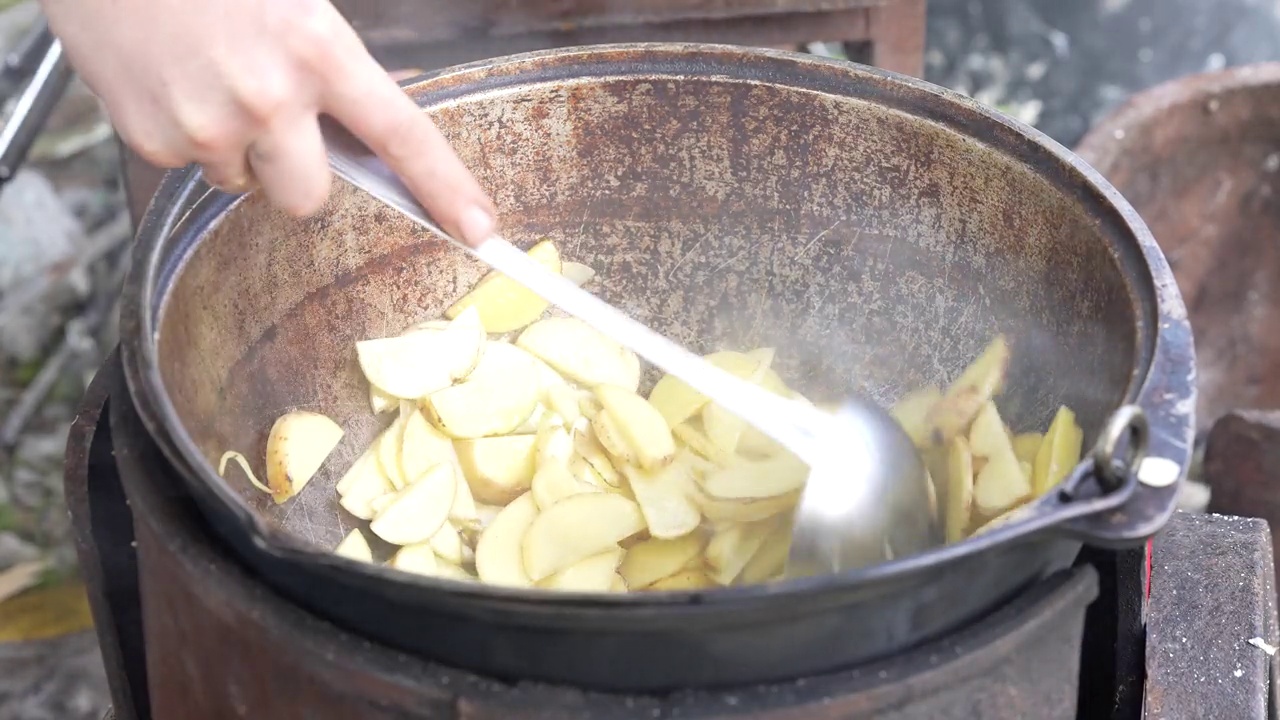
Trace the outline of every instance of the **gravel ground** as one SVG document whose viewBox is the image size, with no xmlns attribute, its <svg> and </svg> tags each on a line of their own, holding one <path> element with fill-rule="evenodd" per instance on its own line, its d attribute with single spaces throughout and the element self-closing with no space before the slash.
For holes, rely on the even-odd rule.
<svg viewBox="0 0 1280 720">
<path fill-rule="evenodd" d="M 61 492 L 61 460 L 66 428 L 91 373 L 114 342 L 114 322 L 97 322 L 91 309 L 112 306 L 124 249 L 120 241 L 119 213 L 123 211 L 116 156 L 105 121 L 92 97 L 77 85 L 62 104 L 27 171 L 0 194 L 0 573 L 22 561 L 43 560 L 59 571 L 74 568 Z M 1186 73 L 1280 56 L 1280 0 L 931 0 L 927 78 L 971 95 L 1034 125 L 1067 146 L 1076 142 L 1096 121 L 1131 92 Z M 53 641 L 0 645 L 0 720 L 76 720 L 100 717 L 107 701 L 102 671 L 91 635 L 79 634 Z M 35 5 L 29 0 L 0 0 L 0 52 L 35 17 Z M 14 298 L 32 291 L 27 279 L 71 258 L 83 259 L 98 253 L 97 261 L 74 263 L 71 271 L 41 285 L 33 300 L 14 311 Z M 34 384 L 49 387 L 7 444 L 5 424 Z"/>
</svg>

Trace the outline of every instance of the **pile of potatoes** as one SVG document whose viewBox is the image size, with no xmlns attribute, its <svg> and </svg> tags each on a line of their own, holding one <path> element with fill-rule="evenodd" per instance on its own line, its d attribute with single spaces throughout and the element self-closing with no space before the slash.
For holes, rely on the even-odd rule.
<svg viewBox="0 0 1280 720">
<path fill-rule="evenodd" d="M 397 413 L 393 421 L 355 461 L 337 484 L 340 507 L 369 525 L 351 531 L 334 550 L 347 558 L 375 562 L 366 531 L 396 548 L 386 563 L 407 572 L 514 587 L 590 592 L 705 589 L 779 579 L 790 546 L 791 516 L 809 470 L 800 459 L 673 376 L 663 376 L 643 398 L 640 359 L 577 319 L 547 316 L 547 302 L 499 273 L 490 273 L 445 313 L 445 319 L 425 321 L 400 335 L 358 342 L 355 352 L 368 383 L 373 413 Z M 934 481 L 934 500 L 949 541 L 959 540 L 1009 513 L 1059 482 L 1080 458 L 1082 435 L 1069 408 L 1061 408 L 1046 433 L 1012 434 L 993 402 L 1003 389 L 1010 349 L 999 337 L 946 391 L 928 388 L 906 395 L 891 411 L 924 454 Z M 282 503 L 300 492 L 343 437 L 343 428 L 321 414 L 296 410 L 277 419 L 267 440 L 266 485 L 259 483 L 242 456 L 229 451 L 221 462 L 236 459 L 256 485 Z M 706 356 L 709 363 L 772 392 L 806 403 L 773 369 L 774 349 L 760 348 L 744 352 L 726 350 Z M 587 266 L 562 261 L 554 243 L 543 240 L 527 253 L 547 268 L 583 285 L 595 277 Z"/>
</svg>

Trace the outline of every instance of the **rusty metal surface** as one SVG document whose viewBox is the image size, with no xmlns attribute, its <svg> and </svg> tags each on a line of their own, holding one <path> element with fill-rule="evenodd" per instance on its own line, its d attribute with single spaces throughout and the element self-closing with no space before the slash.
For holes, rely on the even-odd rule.
<svg viewBox="0 0 1280 720">
<path fill-rule="evenodd" d="M 1268 720 L 1272 715 L 1275 670 L 1272 656 L 1249 642 L 1253 637 L 1272 645 L 1278 643 L 1273 547 L 1265 521 L 1216 515 L 1178 513 L 1154 543 L 1148 630 L 1145 720 L 1166 720 L 1172 718 L 1216 718 L 1238 720 Z"/>
<path fill-rule="evenodd" d="M 461 718 L 503 720 L 542 718 L 548 720 L 663 718 L 902 720 L 926 717 L 936 720 L 1074 720 L 1075 687 L 1085 606 L 1096 596 L 1096 576 L 1088 567 L 1051 577 L 978 625 L 896 658 L 852 671 L 779 684 L 736 688 L 718 692 L 679 692 L 665 697 L 606 695 L 531 683 L 505 684 L 411 658 L 349 634 L 283 601 L 231 560 L 202 531 L 195 509 L 169 486 L 168 469 L 153 447 L 131 442 L 117 446 L 116 453 L 136 521 L 149 664 L 150 698 L 156 717 L 213 720 L 229 717 L 419 719 Z M 127 423 L 115 425 L 122 436 L 131 434 Z"/>
<path fill-rule="evenodd" d="M 119 393 L 123 384 L 117 352 L 111 353 L 89 385 L 68 434 L 64 481 L 65 500 L 70 514 L 80 574 L 86 586 L 98 642 L 115 711 L 107 715 L 122 720 L 150 720 L 144 677 L 135 672 L 141 665 L 140 609 L 132 521 L 111 454 L 110 432 L 105 409 L 111 393 Z"/>
<path fill-rule="evenodd" d="M 1184 313 L 1162 259 L 1136 217 L 1070 155 L 966 99 L 844 63 L 779 53 L 704 46 L 638 46 L 588 49 L 519 57 L 445 72 L 413 88 L 504 209 L 507 235 L 524 242 L 550 235 L 570 258 L 595 267 L 604 297 L 695 349 L 763 345 L 779 346 L 779 371 L 813 398 L 833 397 L 857 386 L 885 402 L 911 387 L 948 381 L 999 331 L 1008 334 L 1016 355 L 1004 408 L 1014 427 L 1043 426 L 1063 401 L 1074 407 L 1090 436 L 1124 397 L 1142 402 L 1154 423 L 1153 451 L 1184 466 L 1189 452 L 1192 361 Z M 475 262 L 422 236 L 393 212 L 340 186 L 322 213 L 304 223 L 287 219 L 254 195 L 236 202 L 218 195 L 154 213 L 140 231 L 139 267 L 132 287 L 122 325 L 135 399 L 172 459 L 228 512 L 244 514 L 271 548 L 306 547 L 303 558 L 358 586 L 376 573 L 401 602 L 416 597 L 438 609 L 459 590 L 365 566 L 357 571 L 325 552 L 356 522 L 339 511 L 333 486 L 341 471 L 377 432 L 352 349 L 355 340 L 396 331 L 443 308 L 482 275 Z M 348 429 L 342 445 L 300 498 L 278 508 L 240 479 L 218 481 L 207 464 L 229 448 L 259 459 L 270 423 L 290 407 L 325 411 Z M 849 602 L 888 601 L 899 580 L 970 573 L 1010 535 L 996 531 L 947 556 L 952 565 L 940 573 L 927 554 L 881 567 L 874 576 L 850 574 L 821 589 Z M 1103 542 L 1131 542 L 1155 531 L 1171 511 L 1176 487 L 1141 488 L 1121 511 L 1074 523 L 1071 529 Z M 982 589 L 994 603 L 1044 567 L 1051 543 L 1039 538 L 1026 545 L 998 549 L 1021 569 L 992 574 Z M 510 611 L 502 621 L 543 616 L 547 601 L 478 587 L 448 612 L 475 612 L 481 601 Z M 625 606 L 638 622 L 659 622 L 663 616 L 642 611 L 652 598 L 629 596 L 575 604 L 602 633 Z M 911 622 L 867 628 L 879 636 L 962 606 L 925 593 Z M 790 584 L 768 594 L 773 603 L 819 598 Z M 791 660 L 816 662 L 794 627 Z M 723 605 L 745 613 L 755 599 L 745 594 Z M 825 638 L 815 615 L 806 631 Z M 695 609 L 702 597 L 680 599 Z"/>
<path fill-rule="evenodd" d="M 1220 416 L 1233 410 L 1280 409 L 1280 245 L 1275 240 L 1280 234 L 1280 64 L 1261 64 L 1175 80 L 1134 97 L 1085 137 L 1077 151 L 1117 187 L 1146 221 L 1167 256 L 1188 307 L 1196 339 L 1200 391 L 1197 417 L 1200 430 L 1207 431 Z"/>
<path fill-rule="evenodd" d="M 1233 411 L 1219 418 L 1208 433 L 1204 458 L 1204 475 L 1212 490 L 1208 509 L 1212 512 L 1264 519 L 1269 523 L 1273 533 L 1280 530 L 1280 411 Z"/>
</svg>

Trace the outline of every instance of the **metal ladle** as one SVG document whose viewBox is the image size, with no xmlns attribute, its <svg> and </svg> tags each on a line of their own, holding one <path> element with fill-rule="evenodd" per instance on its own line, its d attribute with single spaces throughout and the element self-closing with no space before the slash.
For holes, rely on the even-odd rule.
<svg viewBox="0 0 1280 720">
<path fill-rule="evenodd" d="M 434 234 L 454 244 L 684 382 L 797 455 L 811 470 L 798 504 L 786 572 L 787 577 L 819 575 L 862 566 L 928 549 L 939 541 L 925 465 L 905 431 L 881 407 L 866 399 L 847 399 L 834 414 L 792 399 L 781 397 L 718 368 L 537 263 L 507 241 L 495 236 L 474 249 L 454 239 L 432 220 L 402 182 L 363 143 L 334 123 L 322 123 L 332 169 L 337 175 L 400 212 Z"/>
</svg>

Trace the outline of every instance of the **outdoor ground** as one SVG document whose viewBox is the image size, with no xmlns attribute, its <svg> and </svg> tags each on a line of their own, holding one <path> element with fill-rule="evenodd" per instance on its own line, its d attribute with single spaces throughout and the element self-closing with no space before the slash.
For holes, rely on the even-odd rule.
<svg viewBox="0 0 1280 720">
<path fill-rule="evenodd" d="M 92 372 L 115 341 L 114 304 L 127 256 L 128 226 L 119 185 L 117 156 L 110 129 L 91 95 L 78 86 L 67 96 L 26 171 L 0 193 L 0 720 L 97 720 L 107 705 L 105 682 L 75 572 L 61 492 L 61 461 L 67 426 Z M 1280 0 L 931 0 L 927 78 L 967 93 L 1036 126 L 1067 146 L 1076 142 L 1090 126 L 1133 91 L 1183 74 L 1280 57 Z M 0 54 L 8 48 L 36 16 L 33 0 L 0 0 Z"/>
</svg>

